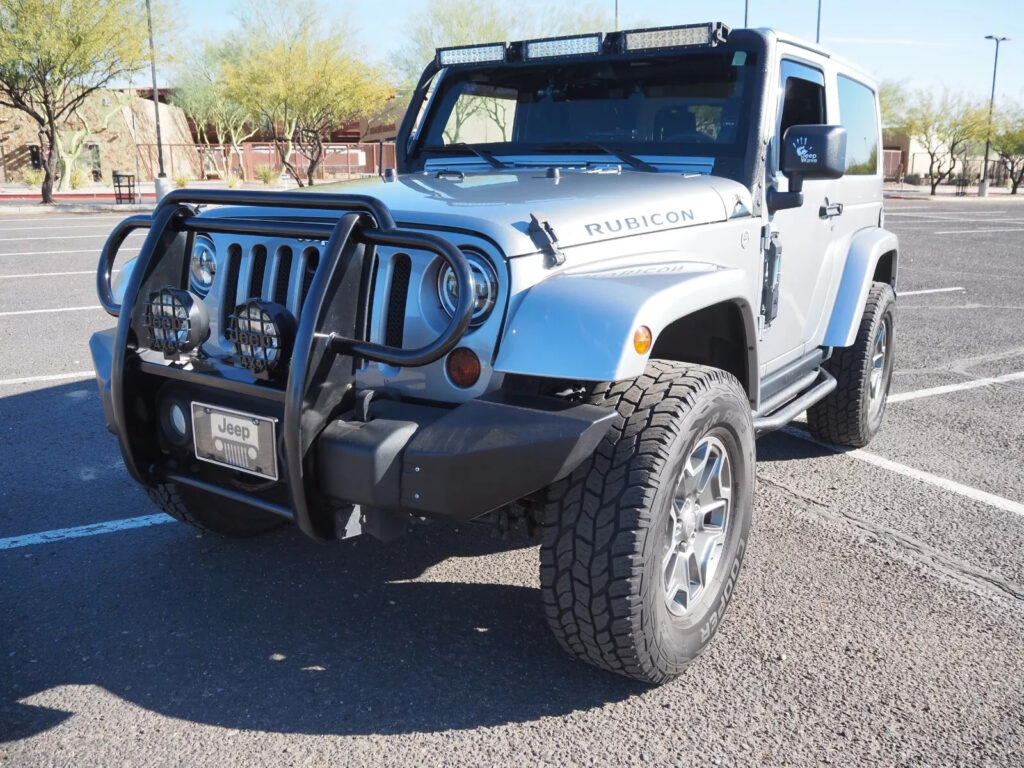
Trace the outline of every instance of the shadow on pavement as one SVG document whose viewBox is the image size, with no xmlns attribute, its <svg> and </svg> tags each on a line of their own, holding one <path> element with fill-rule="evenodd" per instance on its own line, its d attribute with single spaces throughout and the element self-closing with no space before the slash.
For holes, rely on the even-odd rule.
<svg viewBox="0 0 1024 768">
<path fill-rule="evenodd" d="M 536 588 L 502 584 L 506 571 L 534 567 L 534 554 L 490 538 L 488 531 L 470 526 L 425 528 L 386 546 L 367 537 L 318 547 L 290 527 L 255 540 L 231 541 L 200 535 L 182 525 L 165 525 L 0 552 L 0 741 L 27 737 L 57 725 L 69 714 L 17 702 L 62 685 L 95 685 L 147 710 L 194 722 L 234 728 L 317 734 L 385 734 L 462 729 L 532 720 L 621 700 L 645 690 L 642 686 L 570 660 L 549 636 Z M 63 482 L 62 499 L 70 511 L 85 503 L 118 518 L 153 513 L 136 488 L 121 482 L 84 483 L 69 475 Z M 108 453 L 111 441 L 91 401 L 89 426 L 79 424 L 79 451 Z M 36 518 L 55 519 L 53 510 L 33 509 L 31 492 L 18 489 L 20 532 L 41 530 Z M 445 559 L 492 556 L 460 566 L 460 582 L 447 581 Z M 25 396 L 34 406 L 46 404 L 44 393 Z M 70 418 L 71 411 L 50 411 L 55 418 Z M 12 411 L 12 398 L 3 399 L 4 411 Z M 429 571 L 426 581 L 410 581 Z"/>
</svg>

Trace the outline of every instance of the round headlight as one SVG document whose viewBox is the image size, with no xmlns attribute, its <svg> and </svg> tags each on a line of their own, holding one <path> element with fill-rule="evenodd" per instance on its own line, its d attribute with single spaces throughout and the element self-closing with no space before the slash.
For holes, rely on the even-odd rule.
<svg viewBox="0 0 1024 768">
<path fill-rule="evenodd" d="M 165 288 L 151 294 L 146 305 L 143 324 L 147 328 L 149 345 L 151 349 L 163 352 L 165 357 L 169 359 L 190 352 L 204 342 L 209 335 L 209 321 L 207 309 L 200 298 L 182 289 Z"/>
<path fill-rule="evenodd" d="M 483 323 L 491 312 L 497 299 L 498 287 L 497 275 L 491 263 L 481 255 L 474 252 L 463 252 L 470 266 L 473 283 L 472 289 L 476 298 L 470 324 L 472 328 Z M 446 262 L 438 272 L 438 292 L 441 305 L 449 317 L 454 316 L 458 302 L 458 283 L 453 269 Z"/>
<path fill-rule="evenodd" d="M 202 295 L 206 294 L 212 286 L 216 272 L 216 254 L 215 247 L 211 239 L 205 236 L 196 236 L 191 257 L 191 280 L 193 288 Z"/>
</svg>

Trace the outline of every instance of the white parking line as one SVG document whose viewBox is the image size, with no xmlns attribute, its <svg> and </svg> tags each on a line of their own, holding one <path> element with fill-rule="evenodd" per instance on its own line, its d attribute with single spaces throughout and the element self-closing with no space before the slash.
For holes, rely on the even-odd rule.
<svg viewBox="0 0 1024 768">
<path fill-rule="evenodd" d="M 95 275 L 97 270 L 85 270 L 81 271 L 52 272 L 32 273 L 28 273 L 9 275 L 0 275 L 0 279 L 34 278 L 43 277 L 56 277 L 65 276 L 88 275 Z M 115 273 L 121 270 L 115 269 L 111 273 Z"/>
<path fill-rule="evenodd" d="M 939 293 L 965 291 L 965 288 L 961 287 L 949 287 L 945 288 L 926 289 L 911 291 L 902 291 L 898 292 L 898 297 L 907 296 Z"/>
<path fill-rule="evenodd" d="M 0 221 L 0 232 L 27 231 L 40 231 L 41 229 L 45 231 L 69 229 L 96 228 L 100 228 L 111 229 L 111 225 L 106 223 L 94 224 L 63 225 L 39 227 L 5 227 L 1 225 L 5 222 Z"/>
<path fill-rule="evenodd" d="M 86 379 L 94 376 L 94 371 L 81 371 L 75 372 L 25 377 L 5 379 L 0 379 L 0 387 L 7 386 L 13 386 L 41 382 L 56 381 L 74 379 Z"/>
<path fill-rule="evenodd" d="M 98 257 L 99 253 L 99 249 L 95 248 L 88 248 L 86 249 L 56 250 L 10 253 L 4 253 L 0 252 L 0 258 L 7 257 L 22 257 L 42 255 L 86 254 L 93 254 Z M 128 248 L 119 250 L 119 255 L 131 250 L 139 250 L 134 248 Z"/>
<path fill-rule="evenodd" d="M 109 234 L 99 234 L 97 235 L 84 235 L 78 236 L 70 235 L 48 236 L 37 237 L 33 236 L 25 236 L 13 238 L 0 238 L 0 242 L 10 242 L 23 241 L 29 239 L 33 241 L 46 240 L 88 239 L 106 239 Z"/>
<path fill-rule="evenodd" d="M 127 214 L 111 213 L 113 214 L 81 214 L 74 216 L 58 217 L 45 214 L 39 214 L 31 217 L 23 218 L 9 218 L 0 212 L 0 225 L 8 223 L 35 223 L 59 221 L 92 221 L 108 219 L 112 221 L 116 221 L 125 218 Z"/>
<path fill-rule="evenodd" d="M 0 550 L 5 550 L 40 544 L 51 543 L 69 539 L 85 537 L 175 522 L 177 522 L 166 514 L 156 514 L 110 521 L 88 525 L 59 529 L 0 539 Z"/>
<path fill-rule="evenodd" d="M 907 392 L 889 395 L 887 399 L 888 403 L 895 403 L 954 392 L 968 390 L 1013 381 L 1024 380 L 1024 372 L 1017 372 L 999 376 L 976 379 L 955 384 L 945 385 Z"/>
<path fill-rule="evenodd" d="M 955 482 L 946 478 L 905 465 L 859 449 L 850 450 L 821 441 L 792 426 L 781 428 L 784 433 L 828 449 L 840 455 L 851 457 L 894 473 L 910 478 L 1011 513 L 1024 516 L 1024 504 Z"/>
<path fill-rule="evenodd" d="M 23 310 L 15 311 L 0 312 L 0 317 L 15 316 L 35 314 L 93 310 L 99 310 L 103 308 L 99 305 L 91 305 L 89 306 L 63 307 L 44 309 Z"/>
<path fill-rule="evenodd" d="M 951 230 L 943 231 L 937 231 L 931 234 L 940 235 L 971 234 L 999 233 L 1010 232 L 1020 232 L 1024 231 L 1024 228 L 990 228 L 986 229 Z"/>
</svg>

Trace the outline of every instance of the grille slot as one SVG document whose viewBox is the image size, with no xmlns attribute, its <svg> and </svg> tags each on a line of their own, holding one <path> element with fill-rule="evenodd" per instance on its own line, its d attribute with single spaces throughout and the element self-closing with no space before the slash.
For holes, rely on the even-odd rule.
<svg viewBox="0 0 1024 768">
<path fill-rule="evenodd" d="M 253 262 L 248 297 L 262 297 L 267 263 L 267 249 L 263 244 L 258 244 L 252 247 L 251 256 Z"/>
<path fill-rule="evenodd" d="M 277 261 L 273 293 L 270 299 L 282 305 L 288 305 L 288 291 L 290 282 L 293 252 L 289 246 L 282 246 L 277 251 Z M 298 307 L 289 306 L 294 312 L 298 315 Z"/>
<path fill-rule="evenodd" d="M 302 258 L 303 268 L 301 274 L 302 283 L 300 297 L 300 306 L 305 300 L 319 264 L 320 255 L 317 249 L 313 247 L 306 247 L 302 253 Z"/>
<path fill-rule="evenodd" d="M 390 346 L 399 347 L 403 345 L 406 308 L 411 272 L 411 258 L 405 254 L 398 254 L 393 260 L 391 287 L 387 309 L 385 343 Z"/>
<path fill-rule="evenodd" d="M 223 291 L 223 300 L 221 310 L 221 317 L 220 328 L 226 328 L 229 318 L 237 303 L 238 286 L 242 257 L 242 250 L 240 245 L 233 243 L 228 246 L 225 269 L 225 283 Z"/>
</svg>

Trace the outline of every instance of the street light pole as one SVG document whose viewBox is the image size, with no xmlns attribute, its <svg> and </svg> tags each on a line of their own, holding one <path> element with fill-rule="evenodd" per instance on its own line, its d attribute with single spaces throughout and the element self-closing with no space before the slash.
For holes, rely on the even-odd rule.
<svg viewBox="0 0 1024 768">
<path fill-rule="evenodd" d="M 821 22 L 822 0 L 818 0 L 817 18 L 816 39 L 816 43 L 820 43 Z"/>
<path fill-rule="evenodd" d="M 160 108 L 156 71 L 156 62 L 152 23 L 151 0 L 146 0 L 147 19 L 151 59 L 152 92 L 155 114 L 155 124 L 158 155 L 159 173 L 155 183 L 155 189 L 157 201 L 167 192 L 167 186 L 162 147 L 162 139 L 160 117 Z"/>
<path fill-rule="evenodd" d="M 749 14 L 749 0 L 745 0 L 744 19 L 744 27 L 747 28 L 749 27 L 749 20 L 748 22 Z"/>
<path fill-rule="evenodd" d="M 992 81 L 986 138 L 985 151 L 982 176 L 979 186 L 979 197 L 988 197 L 988 165 L 992 124 L 994 107 L 994 101 L 1000 42 L 1009 41 L 1009 38 L 1000 36 L 990 35 L 986 35 L 985 39 L 995 41 L 995 52 Z"/>
</svg>

